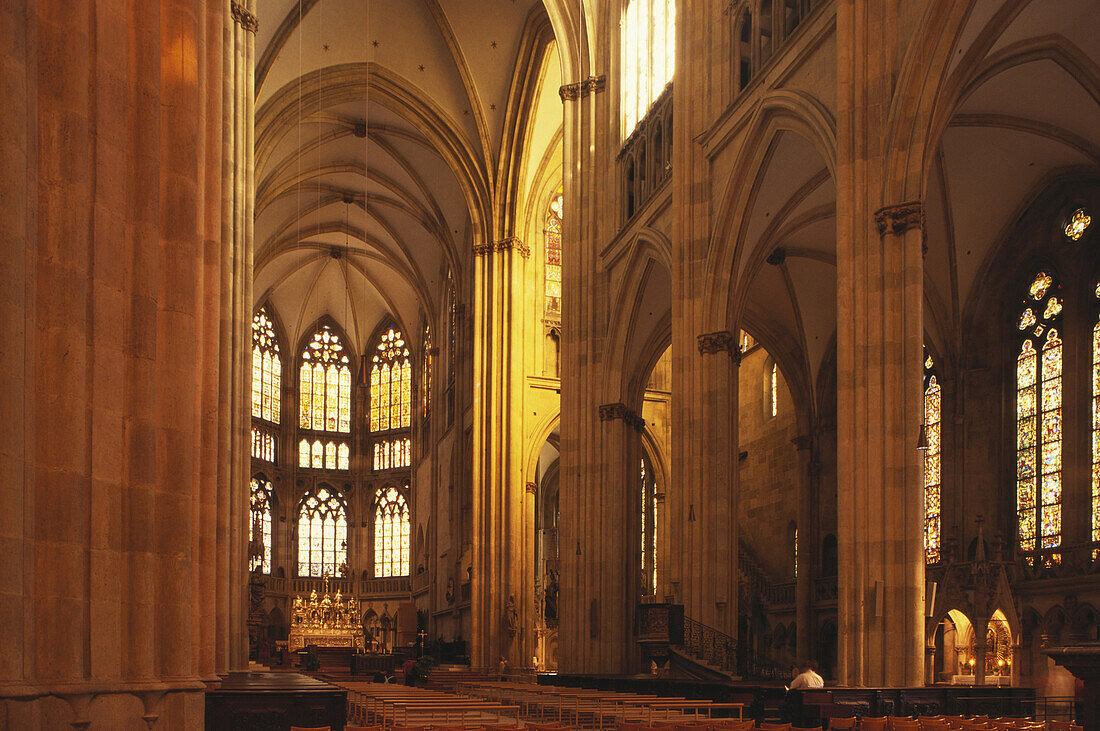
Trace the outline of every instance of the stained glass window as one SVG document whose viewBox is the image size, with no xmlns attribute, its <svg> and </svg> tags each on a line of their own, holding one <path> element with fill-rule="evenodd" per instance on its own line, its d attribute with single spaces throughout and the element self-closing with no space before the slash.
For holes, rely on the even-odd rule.
<svg viewBox="0 0 1100 731">
<path fill-rule="evenodd" d="M 406 437 L 387 440 L 382 440 L 375 443 L 374 448 L 374 470 L 379 471 L 407 467 L 411 466 L 410 439 Z"/>
<path fill-rule="evenodd" d="M 302 354 L 299 383 L 300 413 L 299 427 L 316 431 L 350 432 L 351 388 L 350 357 L 338 334 L 325 324 L 315 334 Z"/>
<path fill-rule="evenodd" d="M 1077 208 L 1071 215 L 1064 229 L 1065 236 L 1075 242 L 1081 239 L 1085 232 L 1091 224 L 1091 216 L 1082 208 Z"/>
<path fill-rule="evenodd" d="M 251 431 L 252 433 L 252 458 L 274 463 L 275 462 L 276 442 L 276 437 L 272 434 L 264 430 L 253 426 Z"/>
<path fill-rule="evenodd" d="M 272 544 L 272 523 L 271 496 L 272 484 L 260 475 L 252 478 L 251 485 L 249 535 L 250 544 L 257 539 L 257 535 L 261 540 L 259 555 L 253 555 L 250 565 L 250 571 L 254 571 L 258 566 L 264 574 L 271 574 Z"/>
<path fill-rule="evenodd" d="M 409 512 L 405 498 L 394 486 L 379 491 L 377 495 L 375 518 L 375 577 L 405 576 L 409 574 L 410 556 L 410 523 Z"/>
<path fill-rule="evenodd" d="M 322 484 L 317 489 L 306 494 L 300 505 L 298 524 L 298 575 L 312 577 L 345 575 L 347 567 L 347 519 L 343 496 Z"/>
<path fill-rule="evenodd" d="M 643 595 L 653 595 L 656 591 L 657 572 L 656 561 L 657 529 L 657 506 L 654 476 L 644 455 L 640 462 L 641 531 L 641 587 Z"/>
<path fill-rule="evenodd" d="M 675 59 L 675 0 L 628 0 L 620 22 L 620 52 L 621 56 L 620 101 L 624 140 L 630 134 L 673 78 Z"/>
<path fill-rule="evenodd" d="M 1017 384 L 1016 402 L 1017 418 L 1016 454 L 1018 537 L 1019 548 L 1026 553 L 1060 547 L 1061 541 L 1062 463 L 1062 345 L 1057 328 L 1062 308 L 1060 287 L 1049 272 L 1039 272 L 1032 281 L 1023 302 L 1024 315 L 1016 321 L 1023 338 L 1016 360 Z M 1041 561 L 1048 566 L 1060 562 L 1060 553 L 1044 553 Z M 1033 316 L 1025 317 L 1029 309 Z"/>
<path fill-rule="evenodd" d="M 741 343 L 741 349 L 742 353 L 746 353 L 756 345 L 756 341 L 751 335 L 744 331 L 740 331 Z"/>
<path fill-rule="evenodd" d="M 1092 444 L 1091 494 L 1091 540 L 1095 543 L 1100 543 L 1100 318 L 1093 329 L 1092 350 L 1092 402 L 1091 406 Z M 1095 297 L 1100 298 L 1100 282 L 1094 290 Z M 1093 558 L 1100 558 L 1100 549 L 1094 549 Z"/>
<path fill-rule="evenodd" d="M 341 442 L 302 438 L 299 443 L 299 466 L 303 468 L 334 470 L 348 470 L 350 466 L 350 448 L 347 443 Z"/>
<path fill-rule="evenodd" d="M 938 563 L 941 559 L 941 459 L 942 449 L 941 414 L 942 390 L 934 369 L 933 358 L 925 351 L 924 374 L 924 423 L 927 448 L 924 454 L 924 536 L 926 563 Z"/>
<path fill-rule="evenodd" d="M 547 216 L 545 247 L 546 251 L 545 272 L 545 293 L 546 311 L 550 314 L 560 314 L 561 310 L 562 271 L 561 264 L 562 210 L 562 194 L 558 193 L 551 202 Z"/>
<path fill-rule="evenodd" d="M 777 400 L 778 392 L 778 379 L 777 366 L 773 363 L 771 367 L 769 390 L 770 416 L 774 417 L 778 415 L 778 404 Z"/>
<path fill-rule="evenodd" d="M 431 406 L 431 384 L 433 360 L 431 328 L 430 324 L 425 324 L 424 329 L 424 343 L 422 369 L 422 417 L 426 419 L 429 415 Z"/>
<path fill-rule="evenodd" d="M 409 427 L 411 402 L 411 363 L 409 359 L 409 350 L 400 331 L 390 328 L 382 336 L 374 354 L 370 378 L 370 420 L 371 430 L 376 432 Z"/>
<path fill-rule="evenodd" d="M 253 351 L 252 356 L 252 416 L 277 424 L 280 419 L 281 395 L 281 364 L 279 356 L 279 345 L 275 334 L 274 325 L 265 308 L 261 307 L 254 316 L 252 326 Z"/>
<path fill-rule="evenodd" d="M 795 578 L 798 579 L 798 528 L 795 526 L 793 533 L 793 573 Z"/>
</svg>

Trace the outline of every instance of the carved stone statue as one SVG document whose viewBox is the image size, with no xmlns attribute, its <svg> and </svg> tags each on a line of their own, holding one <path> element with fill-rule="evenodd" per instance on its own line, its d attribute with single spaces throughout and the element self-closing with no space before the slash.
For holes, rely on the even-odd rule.
<svg viewBox="0 0 1100 731">
<path fill-rule="evenodd" d="M 514 595 L 510 595 L 505 607 L 503 619 L 504 627 L 506 632 L 509 637 L 513 637 L 517 634 L 519 625 L 518 618 L 518 613 L 515 600 Z"/>
<path fill-rule="evenodd" d="M 544 618 L 547 623 L 556 622 L 557 618 L 558 600 L 559 585 L 558 574 L 556 570 L 550 569 L 547 578 L 547 585 L 544 591 Z"/>
</svg>

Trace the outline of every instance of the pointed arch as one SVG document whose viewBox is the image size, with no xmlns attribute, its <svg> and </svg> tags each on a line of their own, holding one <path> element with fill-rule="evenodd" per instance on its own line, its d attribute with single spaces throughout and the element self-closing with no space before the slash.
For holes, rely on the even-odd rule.
<svg viewBox="0 0 1100 731">
<path fill-rule="evenodd" d="M 273 544 L 272 527 L 273 489 L 272 484 L 263 473 L 257 473 L 251 479 L 250 502 L 249 543 L 256 548 L 250 550 L 250 571 L 258 570 L 264 574 L 270 574 L 272 569 L 272 552 Z"/>
<path fill-rule="evenodd" d="M 410 572 L 410 514 L 405 495 L 393 484 L 378 490 L 375 497 L 374 508 L 374 577 L 408 576 Z"/>
<path fill-rule="evenodd" d="M 348 564 L 347 560 L 348 518 L 345 497 L 339 492 L 323 482 L 303 495 L 298 507 L 297 536 L 297 575 L 303 577 L 342 576 L 346 574 Z"/>
</svg>

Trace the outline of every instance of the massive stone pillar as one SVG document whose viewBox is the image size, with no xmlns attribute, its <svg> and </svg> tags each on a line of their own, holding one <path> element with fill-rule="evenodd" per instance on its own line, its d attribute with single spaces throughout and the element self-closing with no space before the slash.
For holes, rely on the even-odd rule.
<svg viewBox="0 0 1100 731">
<path fill-rule="evenodd" d="M 813 453 L 813 436 L 801 435 L 793 440 L 797 450 L 799 471 L 798 502 L 796 556 L 796 654 L 798 658 L 810 658 L 814 655 L 812 626 L 814 621 L 813 608 L 815 559 L 818 555 L 817 506 L 817 481 L 819 469 Z"/>
<path fill-rule="evenodd" d="M 919 204 L 882 200 L 887 119 L 898 60 L 898 26 L 887 5 L 844 0 L 837 4 L 838 73 L 839 85 L 837 192 L 838 334 L 837 338 L 838 420 L 839 682 L 851 685 L 917 685 L 923 682 L 924 645 L 921 453 L 916 449 L 922 414 L 922 216 Z"/>
<path fill-rule="evenodd" d="M 621 673 L 630 671 L 636 653 L 629 619 L 638 596 L 637 570 L 631 571 L 638 547 L 626 516 L 636 513 L 638 438 L 635 432 L 637 416 L 624 403 L 621 391 L 607 392 L 622 381 L 621 374 L 607 377 L 607 301 L 602 295 L 609 285 L 598 254 L 618 226 L 608 192 L 615 185 L 613 155 L 609 150 L 609 108 L 604 78 L 591 75 L 587 66 L 574 70 L 582 76 L 560 90 L 564 105 L 564 221 L 562 323 L 561 465 L 559 550 L 561 573 L 559 604 L 559 671 L 567 673 Z"/>
<path fill-rule="evenodd" d="M 223 40 L 228 8 L 213 0 L 165 0 L 159 3 L 127 3 L 116 0 L 17 0 L 0 9 L 0 71 L 6 95 L 0 114 L 0 203 L 5 209 L 0 364 L 0 542 L 5 556 L 0 582 L 0 726 L 30 730 L 81 727 L 201 728 L 205 682 L 216 677 L 215 646 L 229 646 L 228 626 L 209 603 L 223 584 L 245 578 L 215 573 L 216 557 L 235 550 L 218 526 L 217 428 L 225 416 L 217 388 L 225 364 L 220 334 L 223 316 L 222 192 Z"/>
<path fill-rule="evenodd" d="M 472 586 L 473 644 L 471 662 L 474 667 L 494 669 L 502 656 L 512 667 L 529 665 L 523 629 L 534 626 L 531 542 L 525 531 L 524 508 L 526 489 L 521 467 L 522 427 L 521 401 L 524 360 L 515 354 L 522 346 L 522 296 L 523 268 L 530 251 L 518 238 L 513 237 L 475 246 L 474 308 L 473 471 L 473 516 L 474 552 Z"/>
<path fill-rule="evenodd" d="M 246 622 L 248 615 L 247 550 L 250 488 L 251 364 L 251 344 L 254 202 L 255 36 L 258 21 L 254 12 L 255 0 L 232 1 L 229 16 L 224 24 L 224 108 L 220 142 L 225 163 L 222 168 L 221 228 L 217 256 L 221 271 L 220 320 L 217 336 L 220 342 L 218 461 L 217 502 L 219 541 L 228 548 L 217 555 L 217 609 L 219 636 L 215 665 L 218 675 L 248 668 L 248 638 Z"/>
<path fill-rule="evenodd" d="M 672 428 L 673 476 L 667 495 L 672 563 L 669 569 L 672 594 L 684 604 L 686 616 L 721 631 L 736 642 L 739 580 L 737 493 L 739 343 L 733 314 L 727 310 L 728 302 L 708 302 L 701 284 L 713 276 L 728 277 L 732 272 L 709 273 L 708 258 L 711 242 L 714 202 L 701 194 L 713 173 L 707 151 L 695 141 L 712 125 L 721 104 L 722 53 L 698 53 L 713 44 L 715 28 L 725 21 L 720 5 L 708 3 L 680 3 L 677 13 L 677 59 L 674 86 L 672 177 L 674 214 L 672 276 L 672 342 L 673 376 Z"/>
</svg>

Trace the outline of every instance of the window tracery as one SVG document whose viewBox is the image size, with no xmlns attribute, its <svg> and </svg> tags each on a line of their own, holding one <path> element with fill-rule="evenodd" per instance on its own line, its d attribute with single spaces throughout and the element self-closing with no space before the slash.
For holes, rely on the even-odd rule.
<svg viewBox="0 0 1100 731">
<path fill-rule="evenodd" d="M 275 333 L 274 324 L 263 306 L 255 313 L 252 324 L 252 380 L 251 384 L 252 396 L 252 416 L 276 424 L 280 422 L 281 398 L 281 367 L 279 343 Z"/>
<path fill-rule="evenodd" d="M 1058 330 L 1062 307 L 1060 287 L 1050 273 L 1041 271 L 1032 279 L 1023 302 L 1024 308 L 1015 323 L 1022 340 L 1016 361 L 1017 383 L 1016 403 L 1017 415 L 1017 508 L 1019 549 L 1026 553 L 1057 548 L 1061 545 L 1062 493 L 1062 345 Z M 1043 557 L 1044 566 L 1060 563 L 1060 554 L 1047 552 Z"/>
<path fill-rule="evenodd" d="M 253 426 L 251 430 L 252 436 L 252 444 L 251 457 L 273 463 L 275 462 L 276 444 L 276 438 L 273 434 L 266 430 Z"/>
<path fill-rule="evenodd" d="M 410 523 L 408 506 L 404 496 L 393 486 L 378 491 L 376 500 L 375 523 L 375 577 L 407 576 L 410 572 Z"/>
<path fill-rule="evenodd" d="M 373 462 L 375 471 L 381 471 L 407 467 L 411 466 L 410 439 L 406 437 L 398 438 L 375 442 L 374 449 Z"/>
<path fill-rule="evenodd" d="M 299 385 L 300 413 L 299 427 L 308 430 L 350 433 L 351 413 L 351 375 L 349 354 L 337 333 L 328 325 L 324 325 L 314 335 L 302 354 Z"/>
<path fill-rule="evenodd" d="M 249 534 L 250 543 L 256 540 L 258 531 L 262 547 L 259 555 L 252 557 L 249 569 L 254 572 L 258 567 L 263 574 L 271 574 L 272 546 L 272 517 L 271 502 L 272 484 L 261 475 L 252 477 L 251 484 Z"/>
<path fill-rule="evenodd" d="M 382 336 L 374 354 L 370 378 L 370 421 L 371 431 L 377 432 L 409 427 L 411 402 L 411 364 L 409 358 L 409 350 L 400 331 L 391 327 Z"/>
<path fill-rule="evenodd" d="M 562 211 L 563 199 L 562 194 L 558 193 L 551 202 L 548 210 L 545 237 L 545 309 L 548 314 L 560 315 L 561 307 L 562 270 L 561 263 Z"/>
<path fill-rule="evenodd" d="M 942 390 L 934 370 L 934 361 L 925 348 L 924 375 L 924 424 L 927 447 L 924 454 L 924 536 L 926 563 L 938 563 L 941 559 L 941 436 L 941 414 Z"/>
<path fill-rule="evenodd" d="M 346 574 L 347 560 L 347 519 L 343 496 L 325 485 L 321 485 L 302 499 L 299 509 L 298 528 L 298 575 L 303 577 L 340 576 Z"/>
<path fill-rule="evenodd" d="M 299 467 L 313 469 L 338 470 L 348 470 L 350 466 L 350 449 L 347 443 L 328 440 L 302 438 L 299 442 Z"/>
</svg>

